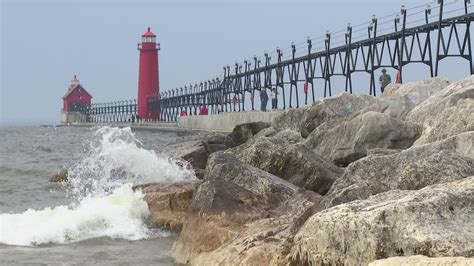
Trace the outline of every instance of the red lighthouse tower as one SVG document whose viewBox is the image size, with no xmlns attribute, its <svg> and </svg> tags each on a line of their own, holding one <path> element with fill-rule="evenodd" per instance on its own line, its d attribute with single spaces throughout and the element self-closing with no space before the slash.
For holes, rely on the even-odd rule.
<svg viewBox="0 0 474 266">
<path fill-rule="evenodd" d="M 141 118 L 150 118 L 151 115 L 148 106 L 148 101 L 151 99 L 157 98 L 159 94 L 159 80 L 158 57 L 159 43 L 156 43 L 156 35 L 151 31 L 149 26 L 147 30 L 142 36 L 142 42 L 138 44 L 138 50 L 140 51 L 139 68 L 138 95 L 138 113 Z"/>
</svg>

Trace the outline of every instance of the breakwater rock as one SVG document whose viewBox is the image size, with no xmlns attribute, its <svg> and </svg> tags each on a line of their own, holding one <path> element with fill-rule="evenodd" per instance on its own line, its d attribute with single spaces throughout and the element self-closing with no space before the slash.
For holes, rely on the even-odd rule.
<svg viewBox="0 0 474 266">
<path fill-rule="evenodd" d="M 203 181 L 187 185 L 177 184 L 167 188 L 142 188 L 155 210 L 169 210 L 171 205 L 159 203 L 179 201 L 179 219 L 167 219 L 183 226 L 171 254 L 177 262 L 195 265 L 327 265 L 381 265 L 407 261 L 417 263 L 444 261 L 431 258 L 446 257 L 446 261 L 467 261 L 474 253 L 474 75 L 457 82 L 436 78 L 420 82 L 390 85 L 381 97 L 361 95 L 342 94 L 318 101 L 306 108 L 285 110 L 270 123 L 253 123 L 240 125 L 229 135 L 210 133 L 191 136 L 166 148 L 175 156 L 187 160 Z"/>
</svg>

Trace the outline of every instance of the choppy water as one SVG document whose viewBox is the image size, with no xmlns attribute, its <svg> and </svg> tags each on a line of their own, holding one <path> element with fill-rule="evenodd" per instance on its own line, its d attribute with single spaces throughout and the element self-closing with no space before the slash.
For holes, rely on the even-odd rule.
<svg viewBox="0 0 474 266">
<path fill-rule="evenodd" d="M 0 129 L 0 264 L 5 265 L 26 263 L 55 264 L 143 264 L 168 265 L 172 263 L 169 254 L 175 235 L 157 228 L 151 228 L 145 223 L 149 213 L 142 193 L 131 189 L 133 185 L 151 182 L 168 182 L 194 180 L 194 174 L 159 152 L 162 146 L 178 137 L 175 133 L 151 132 L 133 132 L 129 129 L 103 128 L 94 129 L 67 127 L 13 127 Z M 69 169 L 69 181 L 64 184 L 51 183 L 47 180 L 56 171 L 63 168 Z"/>
</svg>

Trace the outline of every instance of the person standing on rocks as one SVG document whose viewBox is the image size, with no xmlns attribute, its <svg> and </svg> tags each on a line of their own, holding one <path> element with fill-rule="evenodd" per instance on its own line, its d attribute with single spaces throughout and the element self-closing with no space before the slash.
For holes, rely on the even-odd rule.
<svg viewBox="0 0 474 266">
<path fill-rule="evenodd" d="M 268 100 L 268 95 L 266 89 L 267 88 L 262 88 L 260 92 L 261 106 L 261 111 L 264 112 L 266 111 L 266 108 Z"/>
<path fill-rule="evenodd" d="M 379 78 L 379 83 L 381 86 L 381 92 L 383 93 L 386 86 L 391 83 L 391 77 L 390 75 L 385 72 L 387 72 L 385 68 L 382 69 L 382 74 Z"/>
</svg>

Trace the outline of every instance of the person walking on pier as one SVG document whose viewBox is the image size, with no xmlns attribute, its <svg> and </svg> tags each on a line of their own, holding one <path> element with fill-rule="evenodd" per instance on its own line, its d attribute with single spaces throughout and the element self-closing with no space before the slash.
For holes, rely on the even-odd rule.
<svg viewBox="0 0 474 266">
<path fill-rule="evenodd" d="M 273 88 L 271 93 L 272 105 L 272 109 L 277 109 L 278 95 L 277 88 Z"/>
<path fill-rule="evenodd" d="M 387 72 L 385 68 L 382 69 L 382 74 L 379 78 L 379 83 L 381 86 L 381 92 L 383 93 L 386 86 L 391 83 L 391 79 L 390 75 L 385 72 Z"/>
<path fill-rule="evenodd" d="M 261 111 L 263 112 L 267 111 L 266 110 L 268 99 L 268 95 L 266 89 L 267 88 L 262 88 L 260 92 L 261 106 Z"/>
</svg>

